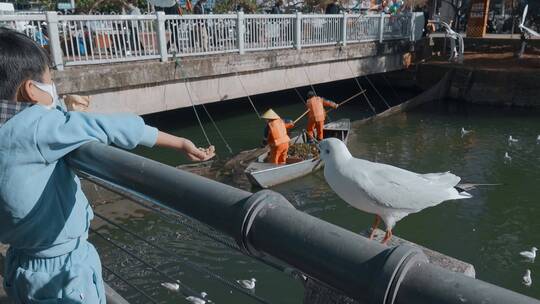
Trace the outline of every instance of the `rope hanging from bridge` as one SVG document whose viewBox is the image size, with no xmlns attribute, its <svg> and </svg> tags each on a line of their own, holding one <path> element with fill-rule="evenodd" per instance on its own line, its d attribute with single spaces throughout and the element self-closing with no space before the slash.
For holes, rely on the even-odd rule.
<svg viewBox="0 0 540 304">
<path fill-rule="evenodd" d="M 367 75 L 364 76 L 368 82 L 373 88 L 377 94 L 383 101 L 389 110 L 390 107 L 385 98 L 384 97 L 374 85 L 370 80 Z"/>
<path fill-rule="evenodd" d="M 361 85 L 358 80 L 353 71 L 348 61 L 346 63 L 350 71 L 353 78 L 357 85 L 360 90 L 360 91 L 365 91 Z M 366 93 L 364 92 L 364 94 L 363 95 L 366 100 L 367 103 L 375 115 L 378 113 L 376 111 L 369 99 Z"/>
<path fill-rule="evenodd" d="M 191 89 L 191 84 L 187 79 L 185 72 L 182 68 L 182 65 L 179 58 L 177 58 L 177 54 L 174 52 L 175 64 L 175 74 L 177 68 L 180 67 L 181 72 L 184 79 L 184 84 L 189 97 L 189 99 L 195 114 L 202 131 L 209 145 L 212 145 L 208 136 L 204 128 L 201 120 L 197 110 L 193 101 L 193 97 L 192 96 L 191 91 L 188 87 L 188 82 Z M 204 104 L 201 104 L 202 107 L 213 125 L 217 132 L 221 140 L 222 140 L 228 151 L 232 156 L 233 151 L 229 144 L 225 138 Z"/>
<path fill-rule="evenodd" d="M 400 97 L 395 90 L 384 74 L 381 74 L 382 77 L 386 83 L 388 85 L 395 96 L 399 104 L 400 102 L 401 104 L 401 99 Z"/>
<path fill-rule="evenodd" d="M 247 91 L 241 79 L 238 74 L 238 72 L 235 72 L 236 77 L 239 81 L 240 84 L 244 91 L 244 95 L 245 93 L 251 105 L 259 119 L 261 118 L 261 116 L 254 104 L 249 93 Z"/>
</svg>

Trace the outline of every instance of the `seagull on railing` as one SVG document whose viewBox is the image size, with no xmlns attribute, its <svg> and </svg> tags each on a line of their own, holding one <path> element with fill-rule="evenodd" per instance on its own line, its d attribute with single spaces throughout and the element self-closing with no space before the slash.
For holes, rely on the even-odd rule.
<svg viewBox="0 0 540 304">
<path fill-rule="evenodd" d="M 256 279 L 254 278 L 252 278 L 248 280 L 237 280 L 237 283 L 241 286 L 246 289 L 252 290 L 255 289 L 256 281 Z"/>
<path fill-rule="evenodd" d="M 504 158 L 505 162 L 509 162 L 512 161 L 512 157 L 508 155 L 510 154 L 507 152 L 505 152 Z"/>
<path fill-rule="evenodd" d="M 509 135 L 508 140 L 509 143 L 517 143 L 519 140 L 515 138 L 512 137 L 512 135 Z"/>
<path fill-rule="evenodd" d="M 525 258 L 532 262 L 534 262 L 534 261 L 536 257 L 536 253 L 538 249 L 536 247 L 532 247 L 530 251 L 524 251 L 520 252 L 520 255 Z"/>
<path fill-rule="evenodd" d="M 462 139 L 465 135 L 467 135 L 473 131 L 471 130 L 467 130 L 462 127 L 461 130 L 461 135 Z"/>
<path fill-rule="evenodd" d="M 527 269 L 525 275 L 523 277 L 522 282 L 526 287 L 530 287 L 532 285 L 531 270 L 529 269 Z"/>
<path fill-rule="evenodd" d="M 392 229 L 398 221 L 411 213 L 415 213 L 429 207 L 435 206 L 447 200 L 464 199 L 473 197 L 457 186 L 461 178 L 448 172 L 442 173 L 420 174 L 385 164 L 375 163 L 366 160 L 353 158 L 343 142 L 334 138 L 322 140 L 319 145 L 320 157 L 325 162 L 324 175 L 327 182 L 337 195 L 350 205 L 360 210 L 377 215 L 369 239 L 373 239 L 375 230 L 382 218 L 386 226 L 386 233 L 382 243 L 387 243 L 392 236 Z"/>
</svg>

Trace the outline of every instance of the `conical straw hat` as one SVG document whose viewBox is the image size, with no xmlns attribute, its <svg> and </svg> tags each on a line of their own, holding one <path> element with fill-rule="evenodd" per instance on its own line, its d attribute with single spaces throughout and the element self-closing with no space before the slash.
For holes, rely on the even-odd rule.
<svg viewBox="0 0 540 304">
<path fill-rule="evenodd" d="M 266 119 L 278 119 L 281 117 L 271 109 L 270 109 L 264 113 L 261 117 L 261 118 Z"/>
</svg>

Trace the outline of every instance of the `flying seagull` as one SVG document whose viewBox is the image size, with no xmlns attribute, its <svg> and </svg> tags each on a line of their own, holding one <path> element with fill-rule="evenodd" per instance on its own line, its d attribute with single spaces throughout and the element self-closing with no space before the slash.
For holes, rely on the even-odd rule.
<svg viewBox="0 0 540 304">
<path fill-rule="evenodd" d="M 339 197 L 352 206 L 360 210 L 377 215 L 370 238 L 374 238 L 374 231 L 382 219 L 386 226 L 386 233 L 382 243 L 387 243 L 392 236 L 392 230 L 396 222 L 411 213 L 415 213 L 429 207 L 435 206 L 448 200 L 472 198 L 470 194 L 456 187 L 460 181 L 459 177 L 448 172 L 442 173 L 419 174 L 389 165 L 371 162 L 366 160 L 353 158 L 343 142 L 334 138 L 324 139 L 319 145 L 320 155 L 325 164 L 324 173 L 326 181 Z"/>
<path fill-rule="evenodd" d="M 536 253 L 538 249 L 536 247 L 532 247 L 530 251 L 524 251 L 520 252 L 520 255 L 525 258 L 533 262 L 535 262 L 534 261 L 536 257 Z"/>
<path fill-rule="evenodd" d="M 525 286 L 530 287 L 532 285 L 531 270 L 527 269 L 525 275 L 523 277 L 522 282 Z"/>
<path fill-rule="evenodd" d="M 520 25 L 519 23 L 519 28 L 521 29 L 523 33 L 527 33 L 529 36 L 533 36 L 540 37 L 540 33 L 537 32 L 529 28 L 524 25 L 526 18 L 528 10 L 528 5 L 526 5 L 524 9 L 523 14 L 521 21 Z"/>
<path fill-rule="evenodd" d="M 465 137 L 463 136 L 467 135 L 473 131 L 471 130 L 466 130 L 466 129 L 462 127 L 461 130 L 461 137 Z"/>
</svg>

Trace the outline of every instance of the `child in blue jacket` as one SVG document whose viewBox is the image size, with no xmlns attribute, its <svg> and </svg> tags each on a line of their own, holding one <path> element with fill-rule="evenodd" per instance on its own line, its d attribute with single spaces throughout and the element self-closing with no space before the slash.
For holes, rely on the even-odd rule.
<svg viewBox="0 0 540 304">
<path fill-rule="evenodd" d="M 139 116 L 128 114 L 104 115 L 65 111 L 58 106 L 58 97 L 50 74 L 48 56 L 40 46 L 24 35 L 11 30 L 0 28 L 0 242 L 10 245 L 6 258 L 4 282 L 6 292 L 17 303 L 105 303 L 105 295 L 102 278 L 100 259 L 94 247 L 87 240 L 90 223 L 93 217 L 93 212 L 81 188 L 79 179 L 65 161 L 64 156 L 87 142 L 96 141 L 129 149 L 142 145 L 150 147 L 155 145 L 169 147 L 184 152 L 191 160 L 202 161 L 214 157 L 214 148 L 198 149 L 191 141 L 161 132 L 145 124 Z"/>
</svg>

